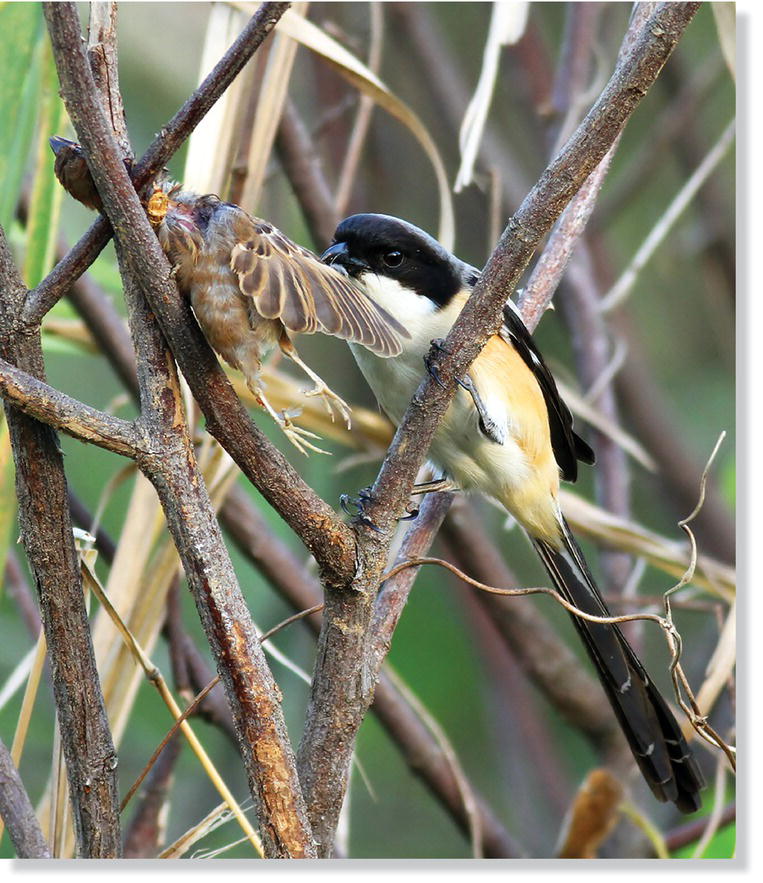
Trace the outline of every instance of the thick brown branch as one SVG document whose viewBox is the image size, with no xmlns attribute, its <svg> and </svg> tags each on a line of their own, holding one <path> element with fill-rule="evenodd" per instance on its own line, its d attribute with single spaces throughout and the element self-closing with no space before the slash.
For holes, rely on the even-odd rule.
<svg viewBox="0 0 763 883">
<path fill-rule="evenodd" d="M 138 432 L 134 424 L 97 410 L 53 388 L 0 358 L 0 395 L 22 412 L 81 441 L 89 442 L 118 454 L 135 459 L 145 444 L 145 440 Z"/>
<path fill-rule="evenodd" d="M 445 807 L 461 830 L 470 835 L 472 821 L 463 800 L 463 795 L 449 760 L 416 712 L 383 669 L 375 691 L 372 710 L 396 744 L 414 773 L 419 776 L 439 802 Z M 287 546 L 272 532 L 242 490 L 234 487 L 222 512 L 224 524 L 241 551 L 251 559 L 270 582 L 296 609 L 305 609 L 321 598 L 321 587 Z M 523 852 L 496 817 L 483 797 L 470 785 L 476 804 L 477 825 L 481 834 L 481 842 L 477 844 L 486 857 L 519 857 Z M 318 633 L 321 622 L 320 614 L 315 614 L 307 621 L 314 632 Z"/>
<path fill-rule="evenodd" d="M 45 9 L 64 99 L 90 163 L 93 176 L 117 237 L 117 254 L 123 279 L 133 340 L 138 356 L 138 382 L 141 404 L 139 423 L 152 442 L 137 460 L 158 493 L 203 625 L 223 680 L 233 714 L 267 855 L 277 857 L 310 857 L 314 849 L 275 683 L 268 668 L 226 550 L 193 451 L 182 414 L 180 391 L 173 361 L 144 299 L 162 304 L 162 297 L 178 299 L 174 283 L 170 282 L 167 265 L 126 172 L 101 109 L 87 62 L 76 40 L 80 25 L 73 4 L 46 4 Z"/>
<path fill-rule="evenodd" d="M 121 849 L 116 776 L 117 761 L 107 719 L 94 656 L 69 512 L 62 454 L 54 430 L 6 404 L 6 412 L 16 468 L 16 486 L 22 537 L 36 584 L 50 658 L 56 710 L 66 764 L 78 853 L 84 857 L 119 857 Z M 15 324 L 27 292 L 13 263 L 3 232 L 0 228 L 0 356 L 30 374 L 44 378 L 40 334 L 19 335 Z"/>
</svg>

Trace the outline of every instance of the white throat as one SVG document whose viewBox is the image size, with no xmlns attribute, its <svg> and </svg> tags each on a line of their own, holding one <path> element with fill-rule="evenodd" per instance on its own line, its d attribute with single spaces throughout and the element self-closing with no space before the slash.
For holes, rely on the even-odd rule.
<svg viewBox="0 0 763 883">
<path fill-rule="evenodd" d="M 410 334 L 410 338 L 402 340 L 403 352 L 392 360 L 379 357 L 358 344 L 349 345 L 365 378 L 382 407 L 395 422 L 399 421 L 426 371 L 423 358 L 429 352 L 432 340 L 446 337 L 463 305 L 460 297 L 442 308 L 429 299 L 403 286 L 397 281 L 368 271 L 361 278 L 369 297 L 401 323 Z"/>
</svg>

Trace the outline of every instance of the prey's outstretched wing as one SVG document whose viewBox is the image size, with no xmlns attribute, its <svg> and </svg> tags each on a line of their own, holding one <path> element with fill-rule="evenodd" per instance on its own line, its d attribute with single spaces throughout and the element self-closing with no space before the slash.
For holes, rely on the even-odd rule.
<svg viewBox="0 0 763 883">
<path fill-rule="evenodd" d="M 320 332 L 358 343 L 381 356 L 388 357 L 401 353 L 400 338 L 409 336 L 405 328 L 384 310 L 372 301 L 353 280 L 322 263 L 315 254 L 296 244 L 267 222 L 247 217 L 244 229 L 240 230 L 240 240 L 232 250 L 230 266 L 238 278 L 241 292 L 252 301 L 258 313 L 267 318 L 278 318 L 291 332 L 308 334 Z"/>
</svg>

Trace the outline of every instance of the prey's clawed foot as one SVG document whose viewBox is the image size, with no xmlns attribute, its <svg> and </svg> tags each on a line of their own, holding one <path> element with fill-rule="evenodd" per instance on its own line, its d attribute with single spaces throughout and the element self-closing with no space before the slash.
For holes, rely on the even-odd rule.
<svg viewBox="0 0 763 883">
<path fill-rule="evenodd" d="M 320 436 L 291 422 L 291 417 L 297 415 L 293 412 L 283 412 L 279 414 L 273 407 L 265 396 L 261 386 L 250 386 L 258 402 L 274 420 L 292 444 L 305 456 L 309 456 L 308 450 L 318 453 L 330 455 L 330 453 L 312 443 L 311 439 L 319 440 Z"/>
<path fill-rule="evenodd" d="M 329 415 L 333 423 L 335 416 L 334 408 L 338 412 L 345 423 L 348 430 L 351 429 L 351 408 L 342 398 L 335 393 L 322 381 L 318 381 L 313 388 L 304 392 L 304 395 L 308 397 L 320 396 L 322 399 Z"/>
<path fill-rule="evenodd" d="M 338 411 L 345 422 L 348 431 L 351 427 L 351 410 L 347 403 L 331 390 L 328 386 L 299 356 L 288 335 L 284 333 L 279 342 L 282 353 L 300 367 L 316 385 L 310 390 L 305 392 L 306 397 L 321 396 L 333 422 L 334 419 L 334 407 Z"/>
<path fill-rule="evenodd" d="M 294 424 L 288 418 L 284 417 L 282 421 L 277 421 L 282 430 L 290 442 L 302 453 L 309 457 L 308 450 L 321 454 L 331 455 L 331 453 L 314 445 L 309 439 L 321 439 L 318 435 Z"/>
</svg>

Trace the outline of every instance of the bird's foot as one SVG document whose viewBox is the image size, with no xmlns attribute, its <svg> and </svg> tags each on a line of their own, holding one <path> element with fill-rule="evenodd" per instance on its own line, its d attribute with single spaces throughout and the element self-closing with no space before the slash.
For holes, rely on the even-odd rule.
<svg viewBox="0 0 763 883">
<path fill-rule="evenodd" d="M 340 505 L 343 511 L 351 517 L 354 523 L 362 524 L 377 532 L 382 531 L 366 513 L 366 507 L 375 500 L 370 486 L 361 489 L 355 497 L 345 494 L 340 495 Z M 406 507 L 406 513 L 396 519 L 401 522 L 415 519 L 419 513 L 419 507 Z"/>
<path fill-rule="evenodd" d="M 470 394 L 479 416 L 479 424 L 481 432 L 492 442 L 503 445 L 505 442 L 505 433 L 497 423 L 493 420 L 486 407 L 471 377 L 467 374 L 464 378 L 456 378 L 457 384 Z"/>
<path fill-rule="evenodd" d="M 353 523 L 361 524 L 377 532 L 381 532 L 380 529 L 366 513 L 366 506 L 374 500 L 372 492 L 372 488 L 369 486 L 361 489 L 355 497 L 348 494 L 342 494 L 340 497 L 340 505 L 343 511 L 352 518 Z"/>
<path fill-rule="evenodd" d="M 330 389 L 324 381 L 318 380 L 313 388 L 304 392 L 304 396 L 311 397 L 320 396 L 322 399 L 329 415 L 333 422 L 335 418 L 335 409 L 345 423 L 347 430 L 351 429 L 351 408 L 344 400 Z"/>
<path fill-rule="evenodd" d="M 435 362 L 436 356 L 432 351 L 433 350 L 438 354 L 448 354 L 449 350 L 445 347 L 445 343 L 444 339 L 435 339 L 431 341 L 432 350 L 423 357 L 424 363 L 428 372 L 441 388 L 446 388 L 439 374 L 438 368 Z"/>
</svg>

